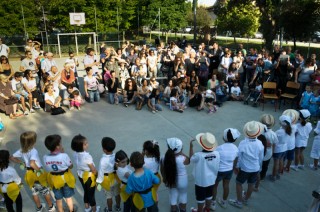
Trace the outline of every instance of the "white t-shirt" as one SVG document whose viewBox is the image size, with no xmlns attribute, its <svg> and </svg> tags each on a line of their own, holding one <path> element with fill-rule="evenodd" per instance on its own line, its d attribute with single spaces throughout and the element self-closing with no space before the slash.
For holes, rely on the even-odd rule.
<svg viewBox="0 0 320 212">
<path fill-rule="evenodd" d="M 84 64 L 85 66 L 89 64 L 91 64 L 95 62 L 99 62 L 99 57 L 98 59 L 97 55 L 89 56 L 91 55 L 86 55 L 84 59 Z M 93 65 L 95 66 L 92 66 L 93 73 L 98 72 L 99 70 L 99 69 L 97 65 Z"/>
<path fill-rule="evenodd" d="M 291 125 L 292 131 L 291 135 L 290 135 L 288 140 L 287 141 L 287 150 L 291 150 L 295 148 L 295 135 L 297 131 L 297 125 L 295 124 L 293 124 Z"/>
<path fill-rule="evenodd" d="M 154 173 L 158 173 L 159 169 L 159 162 L 155 160 L 157 159 L 154 157 L 146 157 L 145 155 L 144 159 L 144 163 L 143 167 L 148 169 Z"/>
<path fill-rule="evenodd" d="M 301 123 L 298 123 L 297 126 L 295 142 L 295 147 L 306 147 L 307 145 L 309 136 L 312 130 L 312 126 L 310 122 L 307 122 L 305 126 L 302 126 Z"/>
<path fill-rule="evenodd" d="M 32 80 L 28 80 L 25 78 L 22 79 L 22 83 L 24 86 L 25 84 L 27 88 L 28 87 L 31 91 L 32 90 L 35 88 L 36 88 L 37 84 L 36 85 L 36 80 L 34 77 Z"/>
<path fill-rule="evenodd" d="M 71 160 L 67 154 L 65 153 L 60 153 L 56 154 L 48 154 L 43 156 L 43 160 L 45 169 L 49 172 L 59 172 L 67 170 L 72 164 Z"/>
<path fill-rule="evenodd" d="M 21 61 L 21 66 L 25 68 L 26 71 L 28 69 L 34 71 L 38 68 L 37 67 L 35 59 L 32 59 L 26 58 Z"/>
<path fill-rule="evenodd" d="M 26 153 L 22 153 L 21 150 L 16 151 L 13 155 L 13 157 L 20 158 L 22 158 L 26 166 L 27 167 L 31 167 L 30 165 L 30 161 L 34 160 L 36 164 L 40 169 L 42 166 L 42 162 L 41 164 L 40 158 L 38 152 L 35 148 L 32 148 L 31 150 Z"/>
<path fill-rule="evenodd" d="M 155 56 L 148 56 L 147 58 L 148 64 L 149 62 L 149 67 L 154 67 L 156 65 L 157 61 L 157 57 Z"/>
<path fill-rule="evenodd" d="M 173 110 L 173 104 L 171 103 L 175 103 L 175 106 L 177 106 L 178 101 L 176 97 L 170 97 L 170 109 Z"/>
<path fill-rule="evenodd" d="M 93 75 L 90 79 L 87 75 L 84 79 L 84 82 L 88 83 L 87 84 L 87 89 L 90 90 L 97 90 L 98 82 L 97 80 Z"/>
<path fill-rule="evenodd" d="M 264 133 L 264 137 L 265 136 L 268 143 L 269 145 L 270 143 L 270 147 L 267 147 L 266 149 L 266 153 L 264 157 L 263 161 L 265 161 L 269 160 L 272 156 L 272 154 L 273 144 L 277 144 L 279 142 L 278 139 L 277 135 L 276 134 L 272 129 L 268 129 L 267 132 Z"/>
<path fill-rule="evenodd" d="M 102 182 L 104 178 L 104 174 L 107 173 L 113 173 L 114 171 L 115 158 L 115 154 L 107 155 L 108 154 L 103 154 L 102 158 L 100 159 L 98 175 L 96 182 L 99 183 L 101 183 Z"/>
<path fill-rule="evenodd" d="M 218 151 L 214 151 L 212 152 L 198 152 L 193 155 L 190 160 L 193 164 L 194 162 L 193 175 L 195 180 L 195 184 L 202 187 L 207 187 L 215 184 L 215 181 L 218 173 L 220 160 L 220 155 Z"/>
<path fill-rule="evenodd" d="M 55 104 L 56 99 L 58 96 L 59 95 L 55 92 L 53 92 L 53 95 L 49 95 L 47 91 L 45 94 L 45 101 L 49 100 L 52 104 Z"/>
<path fill-rule="evenodd" d="M 246 172 L 258 172 L 261 168 L 262 163 L 264 155 L 264 146 L 263 146 L 261 141 L 257 139 L 253 139 L 245 138 L 245 140 L 241 141 L 238 147 L 239 152 L 238 155 L 238 162 L 237 167 Z"/>
<path fill-rule="evenodd" d="M 90 172 L 90 167 L 87 165 L 93 164 L 94 166 L 94 163 L 92 157 L 89 153 L 84 151 L 85 152 L 74 152 L 74 162 L 76 166 L 77 170 L 77 172 L 78 176 L 82 178 L 84 171 L 86 171 Z"/>
<path fill-rule="evenodd" d="M 5 183 L 16 182 L 14 183 L 19 184 L 21 183 L 21 179 L 14 168 L 10 166 L 7 166 L 9 167 L 1 171 L 0 172 L 0 182 Z M 2 193 L 7 193 L 7 190 L 8 184 L 3 184 L 1 187 Z"/>
<path fill-rule="evenodd" d="M 9 47 L 7 45 L 3 44 L 1 44 L 0 47 L 0 56 L 4 55 L 4 56 L 8 57 L 8 51 Z"/>
<path fill-rule="evenodd" d="M 176 161 L 177 171 L 177 176 L 183 176 L 187 175 L 186 165 L 185 167 L 184 162 L 186 159 L 186 157 L 182 155 L 179 155 L 175 157 Z M 164 157 L 165 156 L 162 156 L 160 160 L 163 165 Z"/>
<path fill-rule="evenodd" d="M 23 90 L 24 90 L 22 80 L 20 81 L 16 81 L 16 80 L 14 77 L 11 82 L 12 88 L 13 91 L 17 91 L 19 92 Z"/>
<path fill-rule="evenodd" d="M 236 96 L 240 96 L 241 92 L 241 91 L 240 87 L 236 87 L 232 86 L 231 89 L 231 94 L 234 94 Z"/>
<path fill-rule="evenodd" d="M 117 175 L 122 182 L 127 183 L 128 179 L 129 178 L 125 177 L 125 174 L 128 173 L 129 173 L 129 175 L 133 172 L 130 168 L 128 164 L 127 166 L 123 167 L 118 167 L 116 171 Z"/>
<path fill-rule="evenodd" d="M 76 58 L 71 58 L 73 59 L 67 58 L 65 62 L 66 63 L 71 65 L 73 67 L 71 67 L 74 72 L 76 71 L 76 65 L 78 61 L 78 59 Z"/>
<path fill-rule="evenodd" d="M 238 155 L 238 150 L 237 146 L 232 143 L 227 142 L 217 147 L 216 151 L 219 152 L 220 156 L 220 161 L 219 172 L 224 172 L 229 171 L 233 169 L 233 163 L 236 158 Z"/>
<path fill-rule="evenodd" d="M 287 150 L 287 143 L 290 138 L 290 137 L 285 131 L 283 128 L 281 128 L 275 132 L 277 136 L 278 140 L 278 143 L 275 143 L 274 153 L 279 153 L 286 152 Z"/>
<path fill-rule="evenodd" d="M 51 59 L 53 60 L 46 59 L 42 61 L 41 64 L 41 69 L 44 70 L 46 71 L 44 72 L 49 72 L 51 71 L 51 67 L 54 66 L 58 67 L 57 66 L 57 62 L 56 64 L 55 60 Z"/>
</svg>

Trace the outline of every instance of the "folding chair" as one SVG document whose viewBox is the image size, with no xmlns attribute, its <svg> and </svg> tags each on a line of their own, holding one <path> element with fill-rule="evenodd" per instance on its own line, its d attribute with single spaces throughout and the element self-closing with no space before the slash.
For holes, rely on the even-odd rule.
<svg viewBox="0 0 320 212">
<path fill-rule="evenodd" d="M 285 99 L 291 99 L 291 108 L 293 108 L 293 104 L 296 99 L 298 96 L 300 85 L 299 83 L 296 83 L 292 81 L 288 81 L 286 85 L 285 91 L 284 93 L 280 95 L 279 104 L 279 110 L 281 105 L 281 100 L 284 99 L 284 100 L 284 104 L 286 100 Z"/>
<path fill-rule="evenodd" d="M 274 100 L 275 111 L 276 111 L 277 103 L 279 99 L 278 95 L 277 94 L 277 84 L 274 82 L 264 82 L 263 84 L 262 97 L 263 109 L 261 110 L 265 110 L 264 109 L 265 100 L 269 99 Z"/>
</svg>

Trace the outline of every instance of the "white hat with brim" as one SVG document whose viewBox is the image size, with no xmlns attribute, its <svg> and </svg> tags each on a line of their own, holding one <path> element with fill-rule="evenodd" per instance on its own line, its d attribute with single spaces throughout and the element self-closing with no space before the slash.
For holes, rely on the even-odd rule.
<svg viewBox="0 0 320 212">
<path fill-rule="evenodd" d="M 318 134 L 319 136 L 320 132 L 320 121 L 318 121 L 317 124 L 316 129 L 315 127 L 314 132 Z"/>
<path fill-rule="evenodd" d="M 244 126 L 243 131 L 245 136 L 249 138 L 255 138 L 259 136 L 259 135 L 263 133 L 264 129 L 263 130 L 263 126 L 260 122 L 254 121 L 249 121 L 251 122 L 247 122 Z"/>
<path fill-rule="evenodd" d="M 224 139 L 226 141 L 233 142 L 238 138 L 239 138 L 241 134 L 240 134 L 239 130 L 232 128 L 228 128 L 224 130 L 223 140 Z M 228 132 L 230 132 L 232 136 L 232 141 L 229 141 L 228 138 Z"/>
<path fill-rule="evenodd" d="M 272 115 L 268 114 L 263 114 L 260 119 L 261 123 L 265 125 L 269 128 L 273 127 L 275 123 L 274 117 Z"/>
<path fill-rule="evenodd" d="M 291 127 L 292 120 L 291 122 L 291 117 L 287 115 L 281 115 L 279 118 L 280 124 L 283 125 L 288 125 L 288 123 Z"/>
<path fill-rule="evenodd" d="M 129 64 L 123 59 L 119 59 L 118 62 L 119 64 L 123 63 L 127 65 Z"/>
<path fill-rule="evenodd" d="M 214 150 L 218 145 L 218 144 L 214 135 L 210 133 L 206 132 L 207 133 L 198 133 L 200 134 L 196 135 L 196 139 L 201 147 L 205 150 L 210 151 Z"/>
<path fill-rule="evenodd" d="M 167 141 L 167 143 L 170 149 L 174 151 L 175 154 L 179 153 L 180 151 L 181 153 L 182 147 L 182 141 L 178 138 L 168 138 Z"/>
<path fill-rule="evenodd" d="M 293 109 L 288 109 L 284 111 L 282 115 L 286 115 L 290 117 L 292 122 L 290 123 L 295 124 L 298 120 L 300 115 L 298 111 Z"/>
<path fill-rule="evenodd" d="M 309 110 L 304 109 L 299 111 L 300 113 L 300 117 L 301 115 L 303 119 L 308 119 L 311 115 L 309 111 Z"/>
</svg>

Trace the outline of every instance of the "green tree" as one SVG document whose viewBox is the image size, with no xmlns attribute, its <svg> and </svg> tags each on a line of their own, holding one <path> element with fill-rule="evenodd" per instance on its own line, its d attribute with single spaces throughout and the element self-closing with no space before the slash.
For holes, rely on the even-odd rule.
<svg viewBox="0 0 320 212">
<path fill-rule="evenodd" d="M 209 14 L 208 10 L 204 7 L 201 6 L 197 8 L 197 13 L 196 17 L 197 25 L 198 29 L 202 29 L 210 27 L 213 23 L 213 19 L 212 18 Z M 192 10 L 191 9 L 187 11 L 187 22 L 189 26 L 193 26 L 194 24 L 194 14 Z"/>
<path fill-rule="evenodd" d="M 236 36 L 251 36 L 255 34 L 258 30 L 260 25 L 260 12 L 258 7 L 251 3 L 239 3 L 235 4 L 231 1 L 226 3 L 215 6 L 215 11 L 218 17 L 216 23 L 218 31 L 223 32 L 227 32 L 227 31 L 231 32 L 234 37 L 234 42 L 236 42 Z"/>
</svg>

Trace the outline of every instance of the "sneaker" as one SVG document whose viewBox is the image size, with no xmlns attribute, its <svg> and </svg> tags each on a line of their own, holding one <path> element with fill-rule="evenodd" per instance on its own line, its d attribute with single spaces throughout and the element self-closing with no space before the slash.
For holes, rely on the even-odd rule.
<svg viewBox="0 0 320 212">
<path fill-rule="evenodd" d="M 39 212 L 45 211 L 45 204 L 43 203 L 42 202 L 40 208 L 36 208 L 36 211 Z"/>
<path fill-rule="evenodd" d="M 126 103 L 123 105 L 126 107 L 128 107 L 128 104 Z"/>
<path fill-rule="evenodd" d="M 270 181 L 275 182 L 276 181 L 276 177 L 272 175 L 269 175 L 269 177 Z"/>
<path fill-rule="evenodd" d="M 35 110 L 34 109 L 30 109 L 30 113 L 35 113 Z"/>
<path fill-rule="evenodd" d="M 152 113 L 155 114 L 157 112 L 154 110 L 152 110 Z"/>
<path fill-rule="evenodd" d="M 85 208 L 84 211 L 87 212 L 91 212 L 92 208 L 91 210 L 91 207 L 87 208 Z"/>
<path fill-rule="evenodd" d="M 70 109 L 70 111 L 75 109 L 73 108 L 75 107 L 70 107 L 69 111 Z"/>
<path fill-rule="evenodd" d="M 29 115 L 28 111 L 24 111 L 24 115 Z"/>
<path fill-rule="evenodd" d="M 80 111 L 81 109 L 81 107 L 76 108 Z"/>
<path fill-rule="evenodd" d="M 215 105 L 213 108 L 214 112 L 218 111 L 217 110 L 217 107 Z"/>
<path fill-rule="evenodd" d="M 309 167 L 314 170 L 317 170 L 318 168 L 319 167 L 314 167 L 314 164 L 309 164 Z"/>
<path fill-rule="evenodd" d="M 96 206 L 96 212 L 100 212 L 100 208 L 102 208 L 100 206 Z"/>
<path fill-rule="evenodd" d="M 296 171 L 298 171 L 298 166 L 292 165 L 291 164 L 290 168 Z"/>
<path fill-rule="evenodd" d="M 227 201 L 221 200 L 223 199 L 218 199 L 218 201 L 217 201 L 219 205 L 223 208 L 227 208 Z"/>
<path fill-rule="evenodd" d="M 237 200 L 235 199 L 229 199 L 229 204 L 233 206 L 241 209 L 243 206 L 243 204 Z"/>
<path fill-rule="evenodd" d="M 304 165 L 298 165 L 298 169 L 304 170 Z"/>
<path fill-rule="evenodd" d="M 0 198 L 0 209 L 5 209 L 6 207 L 5 202 L 3 197 L 1 200 Z"/>
<path fill-rule="evenodd" d="M 35 109 L 39 109 L 42 108 L 38 105 L 34 105 L 33 108 Z"/>
<path fill-rule="evenodd" d="M 212 201 L 211 205 L 210 206 L 210 211 L 215 211 L 216 209 L 216 201 Z"/>
<path fill-rule="evenodd" d="M 48 208 L 48 212 L 55 212 L 56 210 L 55 206 L 53 204 L 52 207 Z"/>
<path fill-rule="evenodd" d="M 115 210 L 117 212 L 121 212 L 121 208 L 120 207 L 116 207 Z"/>
<path fill-rule="evenodd" d="M 251 102 L 254 101 L 254 98 L 250 98 L 249 102 L 250 100 Z"/>
<path fill-rule="evenodd" d="M 213 110 L 209 109 L 208 111 L 208 115 L 209 114 L 213 113 Z"/>
<path fill-rule="evenodd" d="M 193 212 L 198 212 L 197 208 L 193 207 L 191 207 L 190 211 Z"/>
</svg>

